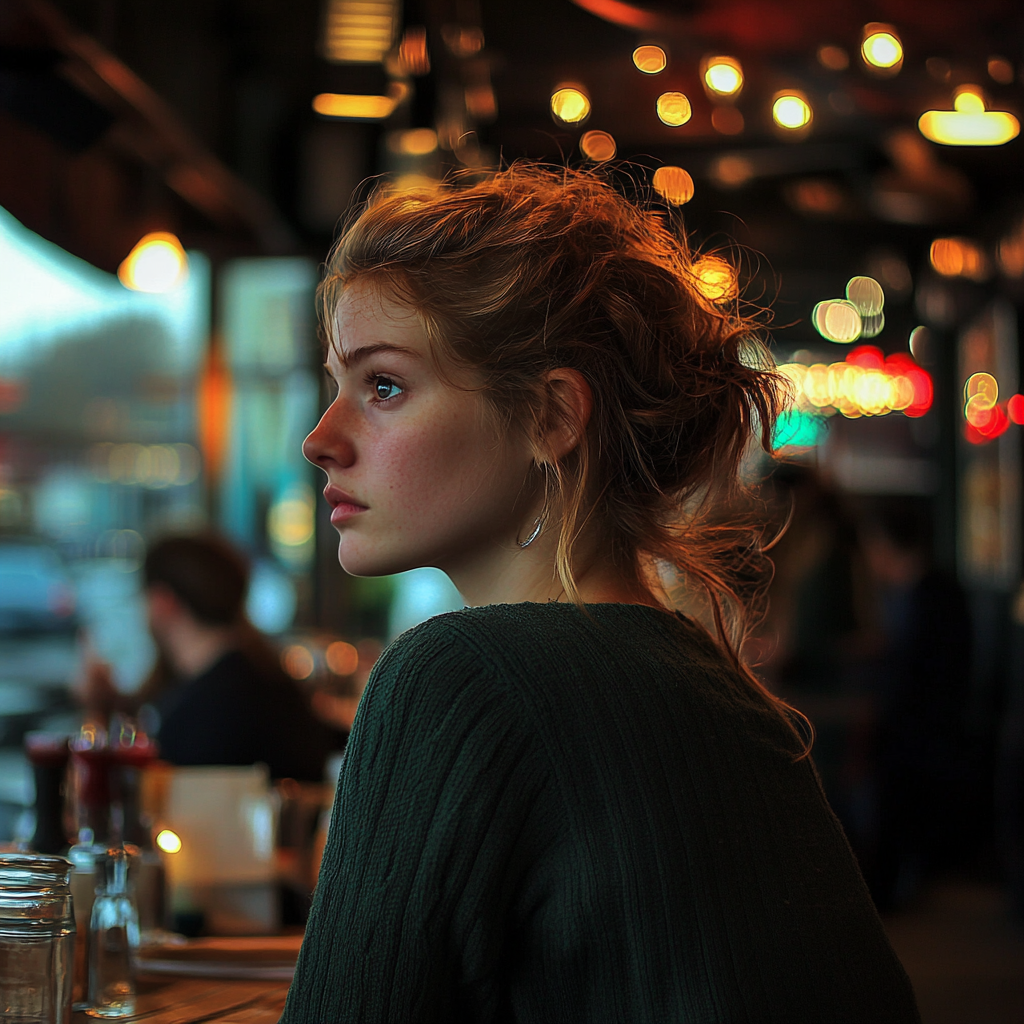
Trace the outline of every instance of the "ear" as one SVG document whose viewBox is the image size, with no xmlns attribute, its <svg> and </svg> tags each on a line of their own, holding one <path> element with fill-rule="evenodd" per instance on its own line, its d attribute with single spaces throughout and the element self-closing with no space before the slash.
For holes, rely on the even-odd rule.
<svg viewBox="0 0 1024 1024">
<path fill-rule="evenodd" d="M 544 377 L 546 392 L 542 434 L 539 446 L 544 460 L 557 462 L 577 448 L 585 433 L 592 413 L 593 399 L 591 387 L 582 374 L 574 369 L 563 367 L 547 371 Z"/>
</svg>

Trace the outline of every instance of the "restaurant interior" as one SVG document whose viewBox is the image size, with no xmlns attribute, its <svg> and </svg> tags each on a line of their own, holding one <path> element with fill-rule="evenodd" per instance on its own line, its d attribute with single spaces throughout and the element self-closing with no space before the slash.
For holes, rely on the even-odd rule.
<svg viewBox="0 0 1024 1024">
<path fill-rule="evenodd" d="M 314 296 L 325 260 L 347 217 L 378 189 L 436 188 L 454 171 L 470 182 L 523 158 L 593 170 L 656 211 L 692 246 L 694 279 L 708 303 L 739 306 L 762 324 L 790 390 L 768 455 L 752 448 L 743 473 L 778 536 L 767 610 L 743 652 L 762 680 L 814 722 L 816 766 L 916 991 L 925 1024 L 1007 1024 L 1024 1019 L 1024 616 L 1022 491 L 1024 407 L 1019 319 L 1024 305 L 1024 10 L 1010 0 L 346 0 L 0 0 L 0 845 L 67 855 L 90 886 L 103 865 L 89 851 L 112 835 L 137 846 L 137 909 L 143 933 L 190 936 L 197 943 L 155 953 L 138 999 L 150 1007 L 196 956 L 210 976 L 231 979 L 187 1019 L 216 1019 L 245 1004 L 252 1020 L 276 1020 L 310 899 L 344 744 L 376 657 L 404 629 L 463 604 L 452 583 L 433 568 L 378 579 L 345 576 L 317 470 L 302 459 L 301 443 L 329 401 Z M 152 695 L 165 657 L 145 594 L 161 538 L 212 535 L 249 565 L 244 605 L 254 642 L 302 699 L 319 758 L 311 772 L 260 754 L 253 769 L 173 769 Z"/>
</svg>

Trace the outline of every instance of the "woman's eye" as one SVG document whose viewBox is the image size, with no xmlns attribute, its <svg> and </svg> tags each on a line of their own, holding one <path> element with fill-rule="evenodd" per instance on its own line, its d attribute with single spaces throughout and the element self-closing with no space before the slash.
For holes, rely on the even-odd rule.
<svg viewBox="0 0 1024 1024">
<path fill-rule="evenodd" d="M 373 387 L 375 396 L 378 401 L 386 401 L 402 393 L 402 388 L 398 386 L 395 382 L 385 377 L 375 377 Z"/>
</svg>

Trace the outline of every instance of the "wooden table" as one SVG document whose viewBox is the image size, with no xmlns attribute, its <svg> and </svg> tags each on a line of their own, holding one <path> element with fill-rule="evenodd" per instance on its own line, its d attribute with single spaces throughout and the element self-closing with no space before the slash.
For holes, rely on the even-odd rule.
<svg viewBox="0 0 1024 1024">
<path fill-rule="evenodd" d="M 289 985 L 279 981 L 239 981 L 192 978 L 167 978 L 142 975 L 138 982 L 137 1013 L 121 1021 L 139 1021 L 149 1024 L 276 1024 L 282 1012 Z M 72 1015 L 72 1024 L 96 1024 L 96 1019 L 81 1011 Z"/>
</svg>

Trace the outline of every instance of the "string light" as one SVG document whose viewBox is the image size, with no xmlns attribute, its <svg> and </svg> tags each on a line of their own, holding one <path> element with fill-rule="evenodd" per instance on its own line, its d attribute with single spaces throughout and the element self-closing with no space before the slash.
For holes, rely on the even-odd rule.
<svg viewBox="0 0 1024 1024">
<path fill-rule="evenodd" d="M 744 78 L 740 62 L 731 57 L 723 56 L 705 58 L 705 67 L 703 76 L 706 87 L 711 92 L 720 96 L 729 97 L 738 95 L 744 85 Z"/>
<path fill-rule="evenodd" d="M 876 23 L 871 23 L 865 26 L 861 51 L 863 59 L 871 68 L 890 73 L 896 73 L 903 63 L 903 49 L 902 44 L 893 26 Z"/>
<path fill-rule="evenodd" d="M 803 94 L 795 91 L 786 91 L 776 95 L 773 104 L 772 113 L 773 119 L 779 127 L 789 130 L 798 130 L 807 126 L 812 119 L 812 109 Z"/>
<path fill-rule="evenodd" d="M 667 55 L 661 47 L 654 45 L 643 45 L 638 47 L 633 51 L 632 58 L 635 66 L 643 73 L 652 75 L 662 72 L 667 65 Z"/>
<path fill-rule="evenodd" d="M 655 171 L 652 180 L 652 185 L 665 201 L 672 205 L 682 205 L 690 201 L 694 194 L 694 184 L 692 178 L 688 172 L 680 167 L 668 165 L 660 167 Z"/>
<path fill-rule="evenodd" d="M 680 127 L 691 119 L 692 111 L 690 102 L 686 95 L 680 92 L 666 92 L 659 96 L 656 103 L 656 109 L 657 115 L 662 122 L 671 127 Z"/>
<path fill-rule="evenodd" d="M 592 130 L 584 133 L 580 141 L 580 148 L 586 157 L 595 162 L 603 162 L 613 159 L 616 154 L 616 142 L 612 135 L 604 131 Z"/>
<path fill-rule="evenodd" d="M 577 86 L 561 86 L 551 95 L 550 107 L 553 114 L 557 119 L 569 124 L 574 124 L 584 121 L 589 115 L 591 108 L 589 97 Z"/>
</svg>

